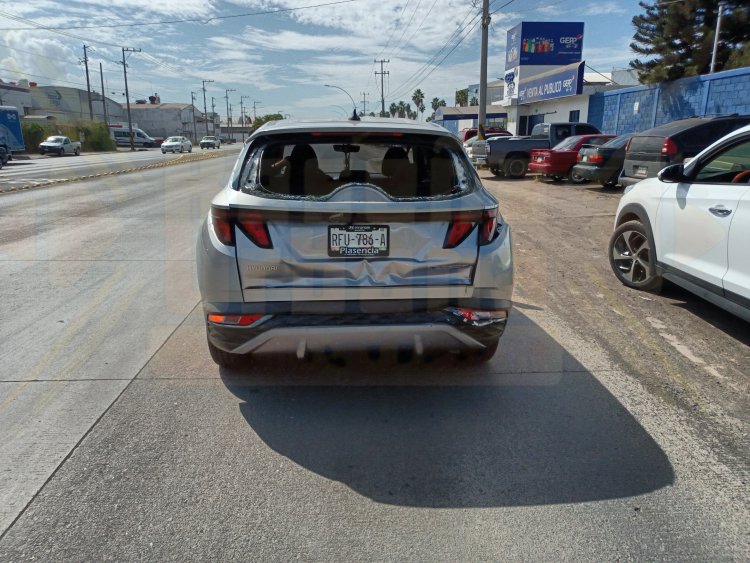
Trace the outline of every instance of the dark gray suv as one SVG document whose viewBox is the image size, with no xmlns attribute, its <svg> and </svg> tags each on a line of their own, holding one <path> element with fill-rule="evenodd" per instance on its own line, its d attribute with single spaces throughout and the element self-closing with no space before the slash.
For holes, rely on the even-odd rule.
<svg viewBox="0 0 750 563">
<path fill-rule="evenodd" d="M 659 171 L 672 164 L 682 163 L 685 159 L 694 157 L 712 143 L 731 132 L 750 123 L 750 116 L 731 115 L 719 117 L 692 117 L 671 122 L 633 135 L 627 145 L 623 167 L 619 182 L 624 187 L 634 184 L 644 179 L 656 177 Z"/>
</svg>

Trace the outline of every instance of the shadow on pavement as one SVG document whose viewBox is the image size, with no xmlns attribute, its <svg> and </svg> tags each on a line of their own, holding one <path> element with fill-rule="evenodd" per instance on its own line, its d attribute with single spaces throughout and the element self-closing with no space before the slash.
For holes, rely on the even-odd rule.
<svg viewBox="0 0 750 563">
<path fill-rule="evenodd" d="M 553 339 L 528 319 L 524 320 L 540 333 L 535 340 L 552 357 L 567 356 L 565 365 L 574 364 L 578 369 L 543 373 L 497 374 L 484 367 L 470 369 L 454 358 L 439 358 L 429 363 L 400 364 L 386 360 L 356 362 L 350 356 L 343 367 L 323 360 L 297 364 L 293 380 L 283 377 L 291 369 L 287 360 L 267 357 L 252 361 L 262 375 L 262 382 L 240 372 L 221 370 L 225 386 L 241 400 L 240 410 L 249 425 L 270 448 L 310 471 L 343 484 L 374 501 L 393 505 L 444 508 L 522 506 L 592 501 L 641 495 L 672 484 L 675 476 L 666 455 L 618 401 Z M 271 384 L 275 370 L 285 384 Z M 494 362 L 503 362 L 500 352 Z"/>
</svg>

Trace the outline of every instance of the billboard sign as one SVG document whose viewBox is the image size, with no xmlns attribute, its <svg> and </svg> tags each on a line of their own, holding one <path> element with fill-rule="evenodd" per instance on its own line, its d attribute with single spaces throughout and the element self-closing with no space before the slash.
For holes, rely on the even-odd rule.
<svg viewBox="0 0 750 563">
<path fill-rule="evenodd" d="M 507 32 L 506 53 L 506 70 L 521 65 L 541 65 L 560 66 L 582 61 L 583 36 L 584 26 L 583 22 L 522 22 Z"/>
<path fill-rule="evenodd" d="M 531 77 L 525 80 L 521 80 L 518 86 L 518 103 L 523 104 L 581 94 L 583 86 L 584 62 L 578 62 L 559 69 Z"/>
</svg>

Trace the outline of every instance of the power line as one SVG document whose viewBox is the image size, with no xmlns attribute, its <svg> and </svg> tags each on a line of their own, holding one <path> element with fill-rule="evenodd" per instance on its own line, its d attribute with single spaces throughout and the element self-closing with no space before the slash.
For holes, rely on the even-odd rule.
<svg viewBox="0 0 750 563">
<path fill-rule="evenodd" d="M 83 83 L 62 80 L 55 78 L 18 71 L 12 69 L 4 68 L 0 68 L 0 70 L 13 73 L 36 78 L 43 78 L 49 80 L 68 84 L 72 84 L 82 86 L 86 85 Z"/>
<path fill-rule="evenodd" d="M 365 86 L 365 90 L 369 85 L 370 81 L 373 77 L 373 71 L 375 68 L 376 61 L 381 58 L 381 57 L 386 50 L 388 48 L 397 28 L 398 28 L 398 22 L 402 19 L 403 15 L 411 0 L 407 0 L 398 18 L 394 20 L 392 29 L 390 34 L 383 47 L 374 60 L 373 64 L 368 74 L 368 80 Z"/>
<path fill-rule="evenodd" d="M 433 2 L 427 13 L 425 14 L 416 30 L 412 33 L 406 41 L 396 53 L 390 56 L 395 58 L 397 56 L 408 46 L 412 38 L 417 34 L 429 17 L 438 0 L 433 0 Z"/>
<path fill-rule="evenodd" d="M 418 0 L 417 5 L 410 18 L 406 25 L 404 27 L 401 35 L 399 39 L 394 48 L 394 50 L 399 47 L 404 36 L 414 17 L 419 9 L 422 0 Z M 389 55 L 389 59 L 390 57 L 393 55 Z"/>
<path fill-rule="evenodd" d="M 44 26 L 45 29 L 58 31 L 64 30 L 112 28 L 137 27 L 141 26 L 162 25 L 185 23 L 192 23 L 207 24 L 213 21 L 272 14 L 293 12 L 303 10 L 362 1 L 363 0 L 337 0 L 331 2 L 288 8 L 278 8 L 278 9 L 221 16 L 214 16 L 206 19 L 194 18 L 120 24 L 108 24 L 81 26 L 51 27 Z M 35 28 L 0 28 L 0 31 L 21 30 L 32 30 Z M 23 20 L 25 18 L 17 18 L 1 11 L 0 14 L 11 19 Z M 28 23 L 36 23 L 25 19 Z M 93 42 L 92 38 L 88 40 Z"/>
</svg>

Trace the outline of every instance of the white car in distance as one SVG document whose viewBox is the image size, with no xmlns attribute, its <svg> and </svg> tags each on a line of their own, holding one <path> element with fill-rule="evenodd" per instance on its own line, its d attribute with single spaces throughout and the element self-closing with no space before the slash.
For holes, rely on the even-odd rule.
<svg viewBox="0 0 750 563">
<path fill-rule="evenodd" d="M 192 144 L 190 140 L 182 136 L 170 136 L 161 144 L 161 151 L 164 155 L 168 152 L 176 153 L 192 152 Z"/>
</svg>

